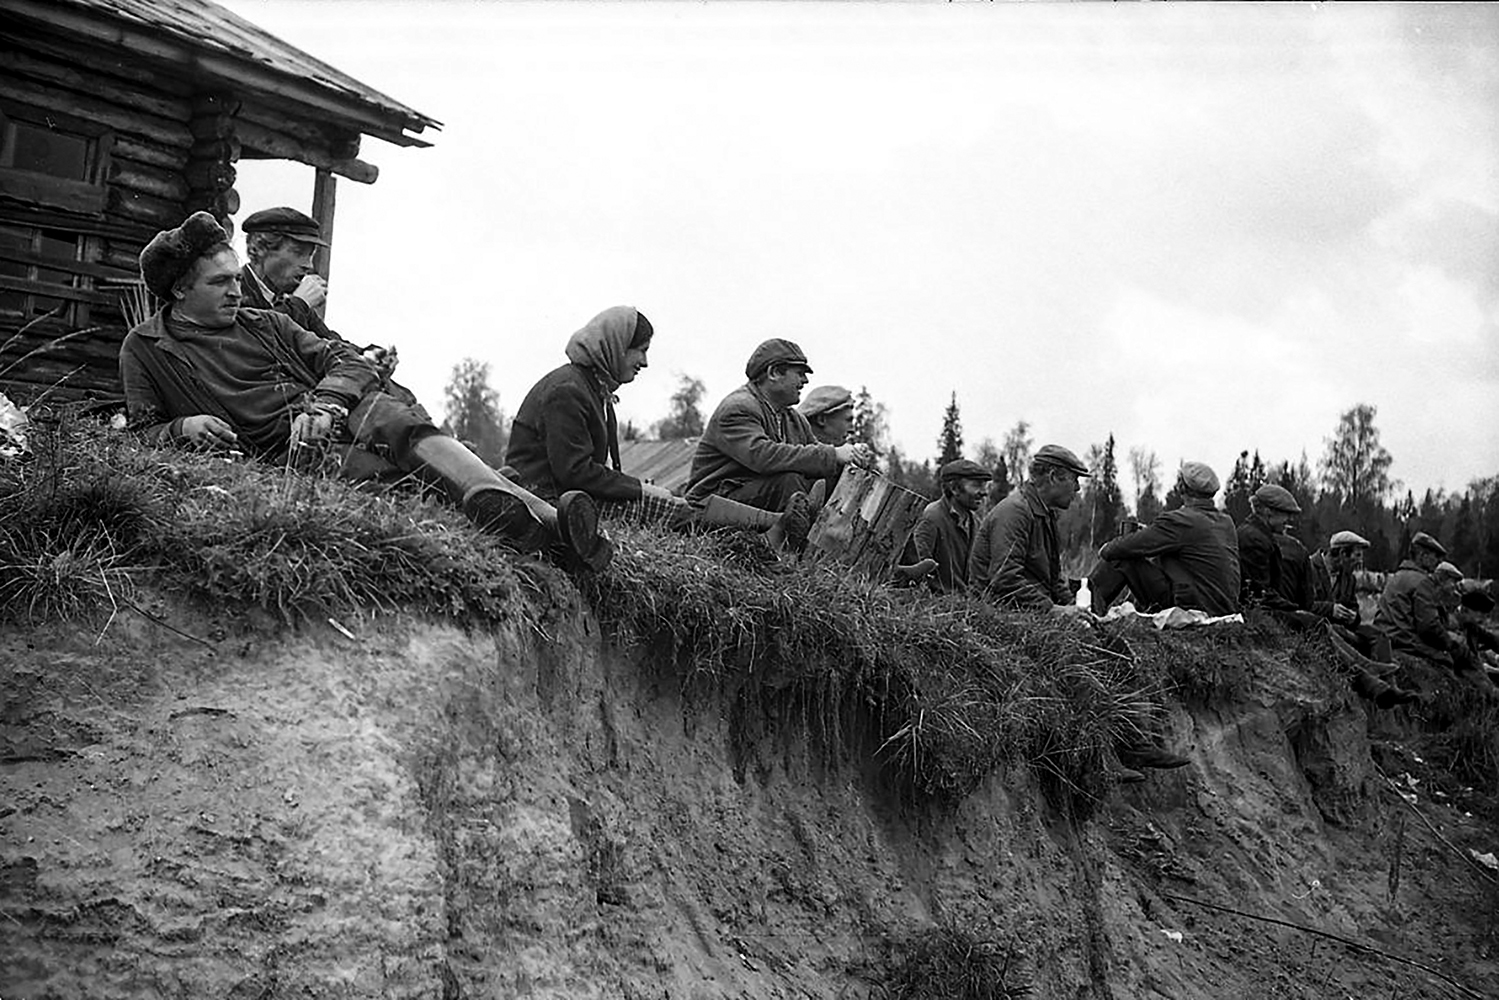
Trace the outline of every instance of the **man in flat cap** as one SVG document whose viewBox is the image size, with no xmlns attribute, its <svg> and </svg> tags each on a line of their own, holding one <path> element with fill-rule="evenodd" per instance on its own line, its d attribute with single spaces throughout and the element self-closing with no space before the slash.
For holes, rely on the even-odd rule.
<svg viewBox="0 0 1499 1000">
<path fill-rule="evenodd" d="M 845 444 L 852 430 L 854 410 L 854 401 L 851 391 L 841 386 L 830 385 L 812 388 L 796 408 L 808 421 L 817 442 L 834 446 Z"/>
<path fill-rule="evenodd" d="M 1089 470 L 1072 451 L 1053 443 L 1041 447 L 1032 458 L 1027 481 L 989 511 L 979 526 L 971 548 L 967 576 L 969 585 L 1002 606 L 1064 612 L 1074 607 L 1074 594 L 1061 571 L 1056 512 L 1069 508 L 1080 490 L 1079 477 L 1089 475 Z"/>
<path fill-rule="evenodd" d="M 597 531 L 597 509 L 586 493 L 563 494 L 555 507 L 496 473 L 459 442 L 437 431 L 425 414 L 381 391 L 376 370 L 347 344 L 317 337 L 278 312 L 241 307 L 241 267 L 222 227 L 207 212 L 197 212 L 176 229 L 160 232 L 140 254 L 141 273 L 147 286 L 165 305 L 127 335 L 121 351 L 120 368 L 131 426 L 152 443 L 239 450 L 275 463 L 305 464 L 304 455 L 338 462 L 340 475 L 361 480 L 394 478 L 411 473 L 441 485 L 477 525 L 524 551 L 559 551 L 571 562 L 600 570 L 612 556 L 612 543 Z"/>
<path fill-rule="evenodd" d="M 1217 509 L 1213 499 L 1219 488 L 1219 478 L 1208 465 L 1198 462 L 1184 462 L 1174 489 L 1183 501 L 1182 507 L 1162 512 L 1149 526 L 1106 543 L 1099 552 L 1100 561 L 1090 577 L 1093 611 L 1102 615 L 1127 585 L 1141 611 L 1154 612 L 1173 606 L 1201 610 L 1216 616 L 1236 613 L 1239 609 L 1240 571 L 1236 528 L 1228 514 Z"/>
<path fill-rule="evenodd" d="M 688 502 L 699 506 L 715 495 L 767 510 L 783 511 L 796 493 L 805 494 L 814 480 L 834 477 L 848 464 L 867 466 L 874 458 L 866 444 L 818 444 L 807 419 L 795 407 L 812 370 L 801 348 L 789 340 L 771 339 L 756 347 L 744 369 L 748 382 L 728 395 L 712 413 L 694 455 L 686 496 Z"/>
<path fill-rule="evenodd" d="M 241 227 L 245 234 L 247 261 L 242 270 L 242 303 L 244 307 L 279 311 L 297 324 L 323 338 L 344 341 L 342 336 L 328 327 L 323 317 L 327 291 L 326 281 L 314 269 L 317 250 L 329 247 L 316 220 L 294 208 L 282 206 L 260 210 L 247 217 Z M 418 405 L 414 393 L 390 379 L 399 359 L 395 349 L 372 344 L 359 349 L 381 374 L 382 390 L 410 405 Z"/>
<path fill-rule="evenodd" d="M 1465 650 L 1453 638 L 1445 626 L 1440 598 L 1432 573 L 1447 554 L 1445 549 L 1433 536 L 1419 531 L 1411 540 L 1409 553 L 1387 580 L 1374 617 L 1374 625 L 1385 632 L 1395 650 L 1462 670 L 1470 665 Z"/>
<path fill-rule="evenodd" d="M 1240 568 L 1240 601 L 1242 608 L 1261 607 L 1267 610 L 1292 614 L 1300 610 L 1287 593 L 1294 590 L 1294 582 L 1287 571 L 1278 539 L 1292 519 L 1302 510 L 1289 491 L 1277 484 L 1265 483 L 1250 498 L 1251 513 L 1237 529 L 1237 540 Z"/>
<path fill-rule="evenodd" d="M 936 564 L 926 577 L 933 589 L 943 593 L 961 592 L 967 588 L 969 562 L 977 527 L 976 513 L 983 501 L 992 474 L 978 463 L 965 459 L 959 459 L 943 465 L 938 472 L 942 497 L 928 504 L 919 516 L 901 561 L 904 566 L 917 566 L 930 559 Z"/>
</svg>

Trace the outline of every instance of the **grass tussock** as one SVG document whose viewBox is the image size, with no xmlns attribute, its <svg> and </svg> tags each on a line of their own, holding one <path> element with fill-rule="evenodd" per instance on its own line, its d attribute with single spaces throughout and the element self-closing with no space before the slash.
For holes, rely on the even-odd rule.
<svg viewBox="0 0 1499 1000">
<path fill-rule="evenodd" d="M 939 926 L 928 930 L 895 949 L 896 960 L 888 977 L 875 994 L 882 1000 L 1022 1000 L 1035 996 L 1033 980 L 1015 948 L 980 940 L 959 928 Z"/>
<path fill-rule="evenodd" d="M 34 424 L 32 458 L 0 465 L 0 616 L 32 622 L 84 620 L 132 601 L 139 580 L 213 604 L 265 610 L 288 622 L 316 615 L 351 615 L 406 609 L 465 622 L 508 622 L 531 613 L 523 593 L 553 586 L 555 574 L 469 529 L 459 513 L 407 490 L 377 493 L 331 478 L 306 476 L 248 461 L 143 445 L 122 432 L 65 417 Z"/>
<path fill-rule="evenodd" d="M 1107 789 L 1105 755 L 1113 743 L 1150 729 L 1160 687 L 1141 680 L 1129 652 L 1119 642 L 1046 616 L 1009 614 L 970 600 L 925 597 L 852 579 L 837 567 L 804 562 L 791 569 L 768 561 L 744 534 L 681 535 L 646 527 L 618 531 L 619 552 L 609 572 L 584 583 L 592 604 L 617 643 L 650 649 L 659 661 L 671 662 L 689 685 L 705 685 L 732 694 L 731 703 L 798 715 L 826 747 L 862 750 L 872 734 L 879 759 L 904 788 L 925 798 L 960 800 L 1001 765 L 1026 763 L 1036 768 L 1049 790 L 1089 801 Z"/>
</svg>

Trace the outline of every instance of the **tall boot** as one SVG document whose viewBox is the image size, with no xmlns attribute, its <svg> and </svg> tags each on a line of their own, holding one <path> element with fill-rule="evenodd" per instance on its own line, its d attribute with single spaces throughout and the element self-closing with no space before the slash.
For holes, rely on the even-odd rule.
<svg viewBox="0 0 1499 1000">
<path fill-rule="evenodd" d="M 796 492 L 789 498 L 785 509 L 779 514 L 716 495 L 710 495 L 703 506 L 693 515 L 693 521 L 701 525 L 743 527 L 759 531 L 773 548 L 789 547 L 795 552 L 805 545 L 810 525 L 806 493 Z"/>
</svg>

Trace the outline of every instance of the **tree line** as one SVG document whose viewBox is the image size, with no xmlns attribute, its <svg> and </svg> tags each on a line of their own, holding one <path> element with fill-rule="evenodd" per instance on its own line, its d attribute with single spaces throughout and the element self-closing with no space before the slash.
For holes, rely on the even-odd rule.
<svg viewBox="0 0 1499 1000">
<path fill-rule="evenodd" d="M 1264 460 L 1257 449 L 1243 448 L 1224 482 L 1222 504 L 1237 523 L 1249 515 L 1249 498 L 1263 483 L 1276 483 L 1291 492 L 1303 510 L 1292 529 L 1310 552 L 1322 548 L 1333 531 L 1354 530 L 1371 542 L 1365 564 L 1372 570 L 1394 570 L 1419 530 L 1436 536 L 1448 548 L 1449 559 L 1469 576 L 1488 578 L 1499 574 L 1499 475 L 1475 480 L 1459 493 L 1428 489 L 1419 496 L 1389 476 L 1393 458 L 1380 442 L 1375 406 L 1362 402 L 1342 413 L 1314 468 L 1305 451 L 1296 459 Z M 956 392 L 951 393 L 931 457 L 910 456 L 890 441 L 888 409 L 861 386 L 856 394 L 851 440 L 869 445 L 880 458 L 881 471 L 899 485 L 932 499 L 939 495 L 936 472 L 946 462 L 967 456 L 993 473 L 988 503 L 996 503 L 1024 481 L 1035 442 L 1030 424 L 1022 418 L 998 439 L 986 435 L 969 451 Z M 1058 530 L 1069 571 L 1087 571 L 1098 548 L 1129 518 L 1148 523 L 1163 510 L 1181 505 L 1154 450 L 1131 447 L 1121 461 L 1113 434 L 1089 447 L 1081 455 L 1092 472 L 1077 503 L 1059 515 Z M 489 364 L 469 358 L 455 366 L 445 392 L 447 408 L 443 430 L 467 442 L 490 464 L 503 465 L 509 423 L 489 382 Z M 680 373 L 665 416 L 642 429 L 628 422 L 621 429 L 622 438 L 682 439 L 700 435 L 705 425 L 703 380 Z"/>
</svg>

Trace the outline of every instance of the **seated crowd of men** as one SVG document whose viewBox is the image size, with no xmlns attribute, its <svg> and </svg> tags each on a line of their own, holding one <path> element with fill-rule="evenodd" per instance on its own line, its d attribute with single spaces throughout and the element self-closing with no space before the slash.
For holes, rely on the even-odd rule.
<svg viewBox="0 0 1499 1000">
<path fill-rule="evenodd" d="M 231 449 L 298 466 L 321 461 L 354 481 L 415 477 L 441 490 L 480 527 L 524 551 L 547 552 L 567 567 L 601 569 L 614 549 L 599 519 L 748 528 L 779 549 L 802 547 L 813 515 L 848 466 L 872 467 L 875 457 L 867 445 L 847 443 L 855 403 L 846 388 L 824 385 L 801 397 L 813 368 L 795 342 L 773 338 L 754 348 L 745 367 L 746 382 L 717 405 L 697 445 L 684 497 L 629 475 L 621 467 L 614 393 L 645 369 L 655 328 L 632 306 L 606 309 L 568 339 L 563 364 L 535 383 L 515 414 L 504 468 L 494 470 L 460 442 L 441 432 L 410 391 L 392 380 L 396 352 L 374 345 L 359 348 L 325 326 L 318 309 L 327 291 L 311 267 L 322 237 L 316 221 L 288 207 L 256 212 L 244 222 L 249 260 L 242 268 L 220 223 L 203 211 L 155 237 L 140 255 L 143 280 L 164 305 L 125 338 L 120 364 L 131 425 L 153 441 Z M 956 460 L 939 469 L 941 496 L 921 512 L 896 578 L 947 593 L 967 591 L 1007 607 L 1099 616 L 1128 592 L 1139 610 L 1196 609 L 1218 617 L 1256 606 L 1295 627 L 1324 626 L 1363 663 L 1385 663 L 1394 649 L 1469 672 L 1499 640 L 1477 623 L 1489 595 L 1438 581 L 1445 551 L 1423 532 L 1386 585 L 1371 622 L 1360 615 L 1355 582 L 1368 542 L 1348 530 L 1335 533 L 1326 550 L 1310 555 L 1285 528 L 1300 509 L 1289 491 L 1269 483 L 1253 494 L 1251 515 L 1239 526 L 1214 503 L 1221 484 L 1209 465 L 1185 461 L 1174 486 L 1182 504 L 1143 526 L 1132 522 L 1099 550 L 1083 607 L 1062 568 L 1056 517 L 1073 503 L 1090 469 L 1069 449 L 1050 443 L 1035 452 L 1025 482 L 980 517 L 991 473 L 972 461 Z M 1359 667 L 1359 689 L 1383 706 L 1410 699 L 1407 693 Z"/>
</svg>

